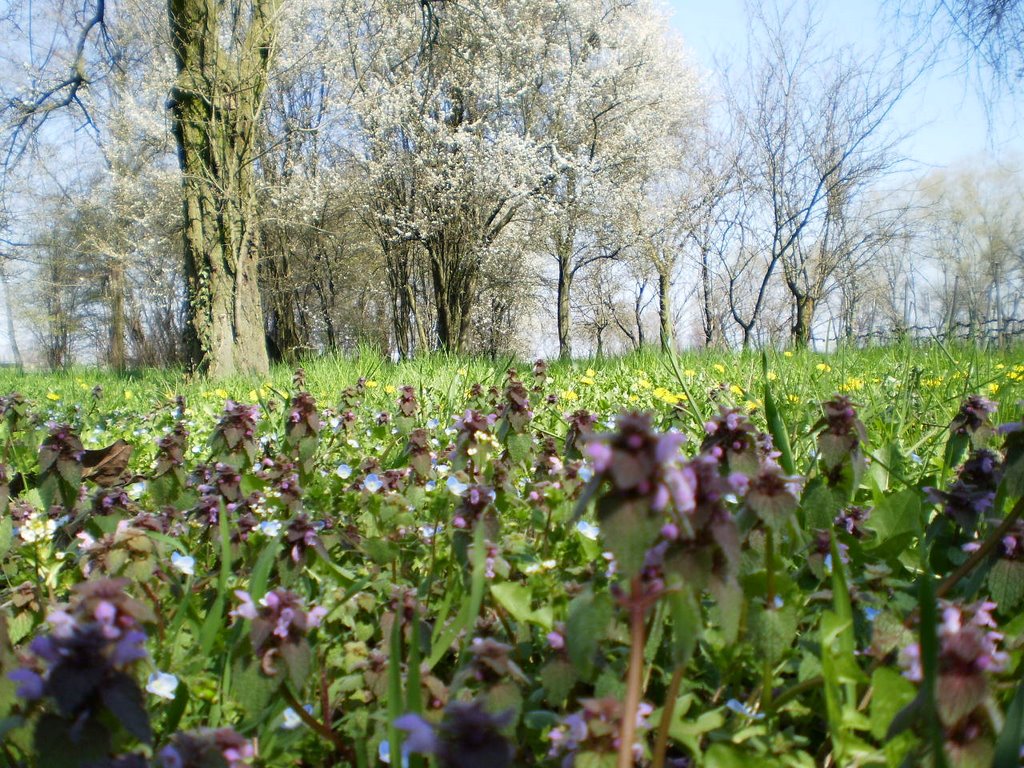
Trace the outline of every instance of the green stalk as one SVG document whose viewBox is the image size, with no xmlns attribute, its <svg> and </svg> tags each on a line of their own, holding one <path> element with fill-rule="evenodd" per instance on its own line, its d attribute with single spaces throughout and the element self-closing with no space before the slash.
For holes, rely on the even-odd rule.
<svg viewBox="0 0 1024 768">
<path fill-rule="evenodd" d="M 631 638 L 629 666 L 627 676 L 627 695 L 622 717 L 620 732 L 620 744 L 618 756 L 617 768 L 634 768 L 633 743 L 635 739 L 637 715 L 641 698 L 644 661 L 644 603 L 641 598 L 642 594 L 642 581 L 639 575 L 632 578 L 629 609 Z"/>
<path fill-rule="evenodd" d="M 683 677 L 685 669 L 685 664 L 680 664 L 674 670 L 667 693 L 657 733 L 652 764 L 652 768 L 664 768 L 670 726 Z"/>
</svg>

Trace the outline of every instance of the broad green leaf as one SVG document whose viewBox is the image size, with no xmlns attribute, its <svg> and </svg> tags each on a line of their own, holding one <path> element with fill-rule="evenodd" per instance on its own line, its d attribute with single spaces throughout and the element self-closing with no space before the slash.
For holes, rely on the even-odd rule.
<svg viewBox="0 0 1024 768">
<path fill-rule="evenodd" d="M 877 739 L 884 740 L 898 712 L 910 703 L 916 695 L 916 687 L 896 670 L 882 667 L 874 671 L 871 678 L 872 694 L 869 711 L 872 735 Z"/>
<path fill-rule="evenodd" d="M 527 586 L 511 582 L 506 582 L 490 585 L 490 592 L 497 602 L 503 607 L 520 623 L 530 623 L 533 619 L 533 613 L 531 609 L 531 589 Z"/>
<path fill-rule="evenodd" d="M 993 565 L 988 574 L 988 585 L 993 599 L 1003 614 L 1009 614 L 1019 605 L 1024 595 L 1024 561 L 1017 561 L 1000 558 Z"/>
<path fill-rule="evenodd" d="M 610 598 L 603 592 L 597 595 L 588 589 L 575 597 L 569 604 L 566 628 L 566 643 L 569 657 L 581 678 L 589 681 L 594 669 L 594 658 L 599 642 L 604 638 L 607 627 L 612 617 L 612 604 Z"/>
</svg>

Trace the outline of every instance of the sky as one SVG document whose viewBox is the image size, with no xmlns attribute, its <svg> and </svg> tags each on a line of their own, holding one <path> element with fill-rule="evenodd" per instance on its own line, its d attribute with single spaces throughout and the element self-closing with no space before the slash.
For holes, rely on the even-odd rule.
<svg viewBox="0 0 1024 768">
<path fill-rule="evenodd" d="M 1011 153 L 1024 156 L 1024 117 L 1014 119 L 1014 110 L 1024 115 L 1024 100 L 1021 95 L 1004 97 L 996 105 L 990 117 L 969 76 L 951 54 L 948 59 L 926 72 L 912 84 L 893 113 L 893 127 L 897 132 L 910 134 L 903 147 L 906 154 L 923 170 L 975 161 L 981 158 L 999 158 Z M 739 76 L 747 31 L 747 21 L 743 0 L 666 0 L 673 27 L 702 67 L 717 72 L 716 59 L 730 62 Z M 821 31 L 841 43 L 872 50 L 893 26 L 892 20 L 883 18 L 883 0 L 821 0 L 818 5 L 822 18 Z"/>
</svg>

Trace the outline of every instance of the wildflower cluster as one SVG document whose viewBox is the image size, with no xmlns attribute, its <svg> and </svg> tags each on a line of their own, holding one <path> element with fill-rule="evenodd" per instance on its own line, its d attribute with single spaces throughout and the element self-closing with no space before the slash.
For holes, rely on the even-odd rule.
<svg viewBox="0 0 1024 768">
<path fill-rule="evenodd" d="M 327 611 L 323 607 L 304 608 L 302 599 L 288 590 L 276 589 L 263 596 L 257 605 L 248 593 L 242 590 L 236 590 L 235 595 L 241 603 L 230 613 L 234 617 L 251 621 L 249 637 L 262 670 L 268 676 L 278 676 L 277 660 L 282 660 L 292 681 L 297 687 L 301 685 L 308 669 L 310 651 L 306 636 L 311 630 L 319 626 Z"/>
</svg>

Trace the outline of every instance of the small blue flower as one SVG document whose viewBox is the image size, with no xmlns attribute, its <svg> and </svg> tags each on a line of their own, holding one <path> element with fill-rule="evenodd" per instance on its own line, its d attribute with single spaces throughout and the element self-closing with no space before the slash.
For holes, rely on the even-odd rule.
<svg viewBox="0 0 1024 768">
<path fill-rule="evenodd" d="M 447 489 L 453 494 L 457 496 L 461 496 L 467 490 L 468 486 L 467 484 L 462 482 L 455 476 L 449 476 L 446 482 Z"/>
<path fill-rule="evenodd" d="M 282 722 L 280 727 L 285 730 L 294 730 L 304 723 L 298 713 L 289 706 L 282 712 Z M 307 713 L 312 714 L 313 708 L 311 704 L 307 704 L 302 707 Z"/>
<path fill-rule="evenodd" d="M 342 463 L 336 468 L 335 473 L 338 477 L 344 480 L 350 477 L 352 473 L 352 468 L 348 464 Z"/>
<path fill-rule="evenodd" d="M 145 690 L 150 693 L 164 699 L 173 700 L 179 683 L 178 678 L 172 674 L 157 671 L 151 674 L 148 679 Z"/>
<path fill-rule="evenodd" d="M 383 487 L 383 483 L 376 473 L 369 473 L 363 481 L 363 489 L 371 493 L 375 493 Z"/>
<path fill-rule="evenodd" d="M 766 716 L 762 713 L 756 712 L 742 702 L 734 698 L 732 698 L 727 701 L 725 706 L 732 711 L 754 720 L 761 720 Z"/>
<path fill-rule="evenodd" d="M 583 520 L 581 520 L 576 523 L 576 530 L 584 537 L 591 540 L 595 540 L 599 537 L 600 530 L 598 526 Z"/>
<path fill-rule="evenodd" d="M 274 520 L 260 522 L 259 529 L 261 533 L 269 537 L 274 537 L 278 535 L 282 528 L 282 522 Z"/>
<path fill-rule="evenodd" d="M 193 557 L 185 555 L 176 551 L 171 554 L 171 564 L 174 569 L 187 576 L 194 576 L 195 561 Z"/>
</svg>

